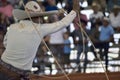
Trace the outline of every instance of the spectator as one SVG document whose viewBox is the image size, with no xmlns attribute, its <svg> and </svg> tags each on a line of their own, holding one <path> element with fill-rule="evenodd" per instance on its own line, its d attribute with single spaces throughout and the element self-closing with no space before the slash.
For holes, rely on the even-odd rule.
<svg viewBox="0 0 120 80">
<path fill-rule="evenodd" d="M 0 30 L 3 34 L 4 36 L 7 30 L 7 26 L 11 25 L 10 24 L 9 19 L 8 21 L 8 17 L 7 17 L 2 13 L 0 13 Z"/>
<path fill-rule="evenodd" d="M 77 14 L 77 16 L 74 20 L 74 22 L 73 20 L 75 30 L 72 32 L 76 31 L 74 32 L 79 32 L 80 28 L 78 25 L 79 21 L 79 20 L 83 21 L 86 27 L 87 25 L 88 20 L 86 15 L 81 13 L 80 13 L 79 17 Z M 80 19 L 79 18 L 80 16 Z"/>
<path fill-rule="evenodd" d="M 80 27 L 77 31 L 75 31 L 72 33 L 75 45 L 76 48 L 78 52 L 77 53 L 77 63 L 80 63 L 80 56 L 83 51 L 84 51 L 85 57 L 85 58 L 84 61 L 85 59 L 84 66 L 84 71 L 85 73 L 87 64 L 88 60 L 87 58 L 88 46 L 88 40 L 86 36 L 82 34 Z M 83 26 L 81 26 L 83 29 L 87 34 L 90 34 L 90 32 L 87 28 L 86 30 L 86 21 L 82 20 L 81 21 L 81 25 Z M 79 73 L 81 71 L 79 68 Z M 83 46 L 84 44 L 84 48 Z M 83 42 L 84 42 L 84 43 L 83 44 Z"/>
<path fill-rule="evenodd" d="M 9 4 L 12 4 L 15 8 L 15 5 L 19 3 L 19 0 L 6 0 L 11 3 Z"/>
<path fill-rule="evenodd" d="M 64 40 L 63 35 L 66 31 L 66 28 L 64 28 L 60 30 L 49 35 L 50 37 L 50 42 L 49 40 L 50 46 L 50 48 L 52 52 L 55 56 L 56 58 L 60 63 L 63 63 L 62 59 L 61 59 L 63 55 L 63 48 Z M 49 17 L 49 19 L 50 23 L 55 22 L 59 20 L 59 17 L 57 15 L 53 15 Z M 63 64 L 61 64 L 61 65 L 62 65 Z"/>
<path fill-rule="evenodd" d="M 64 9 L 69 13 L 72 9 L 73 8 L 72 5 L 73 5 L 72 0 L 66 0 L 65 3 L 66 3 Z"/>
<path fill-rule="evenodd" d="M 109 12 L 111 12 L 114 6 L 115 5 L 120 6 L 120 0 L 107 0 L 107 4 L 106 2 L 107 6 L 108 13 Z"/>
<path fill-rule="evenodd" d="M 91 31 L 94 27 L 95 29 L 95 24 L 98 23 L 100 25 L 102 25 L 102 19 L 104 16 L 102 12 L 100 11 L 99 10 L 100 6 L 98 5 L 100 4 L 94 3 L 92 5 L 93 12 L 90 16 L 91 27 Z"/>
<path fill-rule="evenodd" d="M 11 24 L 12 23 L 14 22 L 12 13 L 13 9 L 13 6 L 6 0 L 2 0 L 2 6 L 0 8 L 0 12 L 4 14 L 6 16 L 7 16 Z"/>
<path fill-rule="evenodd" d="M 105 57 L 106 71 L 108 70 L 108 52 L 109 46 L 109 42 L 113 41 L 113 37 L 114 31 L 112 26 L 110 25 L 109 20 L 108 18 L 104 17 L 103 21 L 103 25 L 101 26 L 100 27 L 100 34 L 99 39 L 101 43 L 101 48 L 100 46 L 102 52 L 102 49 L 104 49 L 104 52 L 100 53 L 100 58 L 103 59 L 104 59 L 104 55 Z"/>
<path fill-rule="evenodd" d="M 70 65 L 70 50 L 71 52 L 70 43 L 69 36 L 69 32 L 65 32 L 63 36 L 64 38 L 64 56 L 63 54 L 64 59 L 64 63 L 67 64 L 68 68 Z"/>
<path fill-rule="evenodd" d="M 56 5 L 56 1 L 54 0 L 45 0 L 47 1 L 47 5 L 45 7 L 45 11 L 58 10 L 58 7 Z"/>
<path fill-rule="evenodd" d="M 90 46 L 90 48 L 94 55 L 95 58 L 94 60 L 100 60 L 98 59 L 99 56 L 98 56 L 98 54 L 96 53 L 95 48 L 97 48 L 100 49 L 101 46 L 101 44 L 99 39 L 99 36 L 100 36 L 100 25 L 96 23 L 95 28 L 91 31 L 90 38 L 93 44 Z M 94 47 L 96 47 L 94 48 Z M 100 51 L 100 52 L 102 52 Z"/>
<path fill-rule="evenodd" d="M 120 33 L 120 7 L 116 5 L 115 5 L 112 12 L 110 14 L 109 19 L 110 17 L 110 22 L 116 33 Z"/>
<path fill-rule="evenodd" d="M 110 17 L 110 22 L 115 31 L 115 33 L 120 33 L 120 6 L 116 5 L 114 5 L 112 12 L 110 14 L 109 19 Z M 120 53 L 119 54 L 118 59 L 120 59 Z M 119 42 L 120 44 L 120 40 L 119 38 Z M 119 47 L 119 53 L 120 51 L 120 49 Z"/>
<path fill-rule="evenodd" d="M 4 34 L 5 36 L 7 29 L 8 24 L 9 26 L 9 20 L 8 19 L 4 14 L 0 13 L 0 57 L 1 55 L 4 50 L 3 42 Z"/>
<path fill-rule="evenodd" d="M 106 0 L 93 0 L 93 4 L 94 2 L 98 4 L 99 4 L 100 7 L 100 11 L 101 9 L 103 13 L 105 13 L 107 4 L 106 5 Z"/>
<path fill-rule="evenodd" d="M 85 30 L 86 33 L 89 34 L 89 30 L 87 29 L 86 28 L 88 20 L 86 15 L 85 15 L 81 13 L 80 12 L 78 16 L 77 14 L 77 16 L 74 20 L 74 22 L 73 20 L 75 30 L 71 33 L 71 37 L 72 36 L 74 41 L 75 47 L 76 48 L 78 52 L 77 53 L 77 64 L 80 63 L 80 56 L 83 51 L 84 47 L 83 49 L 83 45 L 85 44 L 85 52 L 84 50 L 85 54 L 85 58 L 84 61 L 85 59 L 84 68 L 84 73 L 86 70 L 87 62 L 88 62 L 87 58 L 88 46 L 87 47 L 88 42 L 87 37 L 84 35 L 83 36 L 81 31 L 81 30 L 82 27 L 84 31 Z M 80 65 L 78 69 L 78 72 L 81 72 L 81 67 L 80 69 L 81 65 Z M 81 29 L 80 27 L 78 24 L 80 20 L 81 21 Z M 80 7 L 79 3 L 76 5 L 79 5 L 79 9 L 80 11 Z M 84 36 L 84 44 L 83 42 L 83 37 Z"/>
<path fill-rule="evenodd" d="M 72 9 L 73 7 L 72 4 L 73 6 L 73 1 L 71 0 L 65 0 L 65 7 L 64 8 L 68 14 Z M 67 30 L 70 34 L 70 24 L 67 28 Z"/>
</svg>

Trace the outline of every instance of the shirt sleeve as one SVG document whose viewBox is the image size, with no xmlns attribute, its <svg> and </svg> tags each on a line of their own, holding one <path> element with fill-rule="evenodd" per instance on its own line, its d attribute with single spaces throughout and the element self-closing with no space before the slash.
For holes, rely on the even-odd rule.
<svg viewBox="0 0 120 80">
<path fill-rule="evenodd" d="M 75 11 L 71 11 L 70 13 L 61 20 L 53 23 L 46 24 L 42 24 L 41 27 L 41 28 L 43 32 L 42 34 L 44 35 L 48 35 L 49 34 L 57 31 L 68 26 L 74 19 L 76 16 L 76 12 Z"/>
<path fill-rule="evenodd" d="M 111 31 L 111 35 L 115 34 L 114 33 L 114 29 L 111 27 L 113 26 L 110 27 Z"/>
<path fill-rule="evenodd" d="M 3 44 L 6 49 L 7 43 L 7 32 L 6 35 L 4 37 Z"/>
</svg>

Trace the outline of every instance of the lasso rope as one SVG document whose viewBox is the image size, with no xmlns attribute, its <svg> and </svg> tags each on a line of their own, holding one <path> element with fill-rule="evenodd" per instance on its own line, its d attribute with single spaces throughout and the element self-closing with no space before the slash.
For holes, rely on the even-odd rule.
<svg viewBox="0 0 120 80">
<path fill-rule="evenodd" d="M 96 53 L 98 54 L 97 50 L 96 52 L 96 47 L 95 46 L 88 35 L 83 29 L 81 25 L 80 19 L 80 15 L 78 11 L 78 13 L 79 17 L 78 15 L 79 19 L 79 23 L 76 24 L 81 28 L 81 30 L 86 36 L 90 41 L 92 44 L 93 48 L 94 48 Z M 99 58 L 97 54 L 97 58 L 99 59 L 100 63 L 101 64 L 105 74 L 107 80 L 110 80 L 104 66 L 101 59 L 100 60 L 100 56 Z"/>
<path fill-rule="evenodd" d="M 67 76 L 71 74 L 66 74 L 64 70 L 63 70 L 61 66 L 55 58 L 55 57 L 47 45 L 44 40 L 42 40 L 49 52 L 50 51 L 52 53 L 52 57 L 56 60 L 55 61 L 59 67 L 63 72 L 64 74 L 64 76 L 56 77 L 51 77 L 45 76 L 41 75 L 43 76 L 39 75 L 39 76 L 47 78 L 51 78 L 49 79 L 53 78 L 56 79 L 54 78 L 59 78 L 66 77 L 68 79 L 66 80 L 70 80 L 71 79 Z M 23 5 L 25 9 L 25 11 L 26 11 L 29 18 L 32 22 L 34 28 L 38 34 L 41 39 L 41 37 L 39 31 L 37 29 L 33 23 L 33 22 L 28 11 L 26 9 L 24 3 L 23 4 Z M 95 49 L 96 49 L 94 45 L 87 34 L 86 33 L 82 28 L 81 25 L 80 20 L 79 23 L 77 23 L 81 30 L 82 33 L 83 31 L 82 35 L 83 37 L 83 33 L 88 37 L 92 44 L 94 48 Z M 105 72 L 106 79 L 109 80 L 109 78 L 106 72 L 102 62 L 100 58 L 98 57 L 100 61 Z M 85 48 L 84 44 L 83 46 L 83 53 L 85 49 Z M 81 17 L 79 16 L 78 16 L 79 18 Z M 84 39 L 83 42 L 84 43 Z M 23 2 L 23 1 L 22 0 L 22 2 Z M 97 53 L 97 52 L 96 51 L 96 53 Z M 79 66 L 79 65 L 78 64 L 78 66 Z"/>
<path fill-rule="evenodd" d="M 32 23 L 32 24 L 34 28 L 38 34 L 41 39 L 40 33 L 34 24 L 32 20 L 32 18 L 31 18 L 29 13 L 25 7 L 25 5 L 23 1 L 22 2 L 24 7 L 27 14 L 27 15 Z M 63 72 L 65 76 L 67 79 L 67 80 L 71 80 L 70 79 L 63 69 L 62 68 L 60 64 L 58 62 L 53 54 L 52 55 L 52 56 L 55 60 L 55 61 L 59 67 Z M 43 42 L 48 50 L 52 53 L 48 46 L 47 46 L 46 42 L 42 39 Z"/>
</svg>

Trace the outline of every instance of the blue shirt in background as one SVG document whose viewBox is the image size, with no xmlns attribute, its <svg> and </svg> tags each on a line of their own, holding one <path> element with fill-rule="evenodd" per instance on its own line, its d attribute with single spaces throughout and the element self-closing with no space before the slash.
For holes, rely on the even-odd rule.
<svg viewBox="0 0 120 80">
<path fill-rule="evenodd" d="M 57 6 L 48 6 L 50 5 L 46 6 L 45 11 L 57 10 L 58 10 Z"/>
<path fill-rule="evenodd" d="M 113 30 L 112 26 L 108 25 L 107 27 L 101 26 L 99 27 L 101 28 L 100 31 L 100 35 L 99 39 L 100 41 L 104 41 L 108 40 L 111 36 L 112 35 L 114 34 L 114 30 Z"/>
<path fill-rule="evenodd" d="M 66 39 L 68 40 L 64 40 L 64 54 L 70 54 L 71 49 L 70 46 L 70 40 Z"/>
</svg>

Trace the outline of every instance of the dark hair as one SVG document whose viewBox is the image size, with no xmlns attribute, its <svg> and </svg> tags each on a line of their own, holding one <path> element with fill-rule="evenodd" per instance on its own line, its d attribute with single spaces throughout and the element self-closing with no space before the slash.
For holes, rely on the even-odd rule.
<svg viewBox="0 0 120 80">
<path fill-rule="evenodd" d="M 87 21 L 86 21 L 82 19 L 79 20 L 86 25 L 87 25 Z"/>
</svg>

